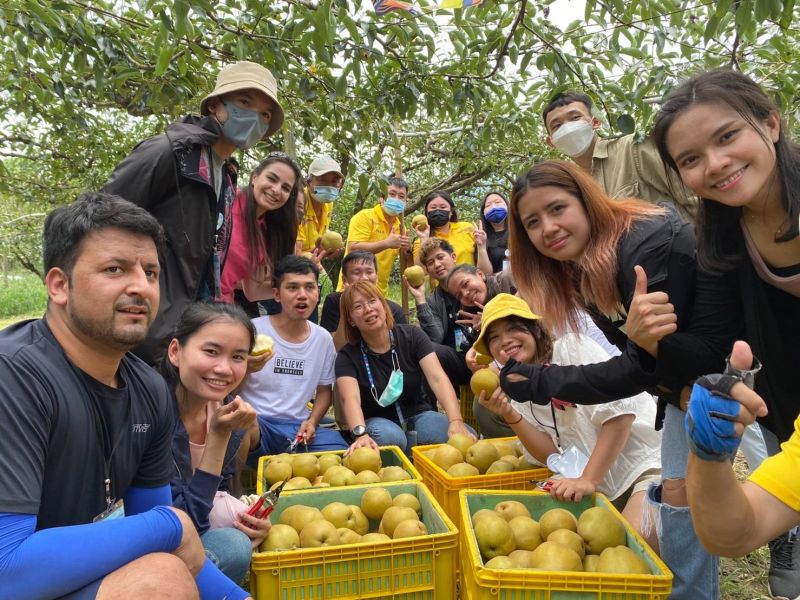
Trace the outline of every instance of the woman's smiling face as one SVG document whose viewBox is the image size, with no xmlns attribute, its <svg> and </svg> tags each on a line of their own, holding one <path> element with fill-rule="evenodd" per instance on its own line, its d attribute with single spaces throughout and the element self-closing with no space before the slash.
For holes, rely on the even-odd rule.
<svg viewBox="0 0 800 600">
<path fill-rule="evenodd" d="M 486 343 L 492 358 L 501 364 L 505 364 L 510 358 L 522 363 L 532 363 L 536 354 L 536 342 L 530 330 L 521 323 L 508 319 L 502 319 L 491 324 L 486 333 Z"/>
</svg>

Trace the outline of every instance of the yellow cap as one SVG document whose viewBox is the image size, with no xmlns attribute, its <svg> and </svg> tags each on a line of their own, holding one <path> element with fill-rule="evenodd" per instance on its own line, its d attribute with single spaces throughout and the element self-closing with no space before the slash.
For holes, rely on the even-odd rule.
<svg viewBox="0 0 800 600">
<path fill-rule="evenodd" d="M 537 320 L 543 318 L 532 312 L 530 308 L 524 300 L 516 296 L 505 293 L 497 294 L 497 295 L 486 304 L 483 309 L 481 321 L 481 330 L 479 336 L 473 345 L 473 347 L 479 354 L 490 355 L 487 345 L 484 340 L 484 337 L 491 324 L 498 320 L 511 316 L 515 316 L 527 320 Z"/>
</svg>

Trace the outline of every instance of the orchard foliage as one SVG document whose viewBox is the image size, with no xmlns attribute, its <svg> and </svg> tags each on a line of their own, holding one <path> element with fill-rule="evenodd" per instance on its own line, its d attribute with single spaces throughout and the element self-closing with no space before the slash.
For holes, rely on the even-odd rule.
<svg viewBox="0 0 800 600">
<path fill-rule="evenodd" d="M 681 77 L 696 70 L 726 65 L 747 72 L 769 87 L 791 121 L 798 108 L 798 14 L 794 0 L 586 0 L 584 7 L 571 0 L 486 0 L 476 9 L 439 11 L 431 0 L 420 0 L 421 17 L 397 11 L 377 17 L 368 1 L 342 0 L 5 0 L 0 8 L 0 60 L 2 129 L 0 136 L 0 255 L 11 256 L 20 242 L 19 223 L 37 224 L 35 215 L 74 198 L 79 190 L 100 187 L 116 163 L 142 138 L 160 131 L 173 119 L 196 110 L 222 65 L 242 58 L 263 64 L 276 74 L 287 119 L 283 130 L 243 158 L 245 170 L 266 151 L 278 147 L 296 154 L 303 168 L 322 150 L 338 158 L 348 175 L 345 196 L 337 208 L 335 226 L 344 232 L 351 213 L 376 201 L 382 177 L 393 173 L 398 164 L 410 182 L 414 208 L 424 194 L 439 187 L 452 191 L 468 216 L 488 188 L 505 188 L 526 165 L 549 154 L 539 112 L 555 91 L 576 87 L 595 98 L 606 136 L 648 131 L 662 95 Z M 582 10 L 570 24 L 555 12 Z"/>
</svg>

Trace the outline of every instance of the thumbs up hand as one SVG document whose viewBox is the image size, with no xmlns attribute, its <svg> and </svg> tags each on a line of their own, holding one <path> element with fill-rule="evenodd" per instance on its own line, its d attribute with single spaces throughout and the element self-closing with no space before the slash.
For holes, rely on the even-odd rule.
<svg viewBox="0 0 800 600">
<path fill-rule="evenodd" d="M 636 284 L 626 323 L 626 334 L 635 344 L 642 348 L 654 357 L 657 356 L 658 342 L 667 335 L 674 333 L 677 329 L 677 316 L 674 311 L 674 307 L 669 301 L 668 295 L 664 292 L 647 292 L 647 275 L 643 268 L 637 264 L 634 268 L 636 275 Z"/>
</svg>

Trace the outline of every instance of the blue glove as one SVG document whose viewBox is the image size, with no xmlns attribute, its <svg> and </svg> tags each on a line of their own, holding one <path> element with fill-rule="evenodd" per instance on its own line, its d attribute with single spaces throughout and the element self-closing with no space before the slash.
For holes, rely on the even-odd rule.
<svg viewBox="0 0 800 600">
<path fill-rule="evenodd" d="M 699 378 L 693 387 L 685 420 L 688 444 L 693 453 L 703 460 L 716 461 L 733 460 L 742 437 L 735 434 L 734 421 L 739 414 L 740 402 L 730 399 L 729 391 L 740 379 L 727 375 L 714 374 Z"/>
</svg>

